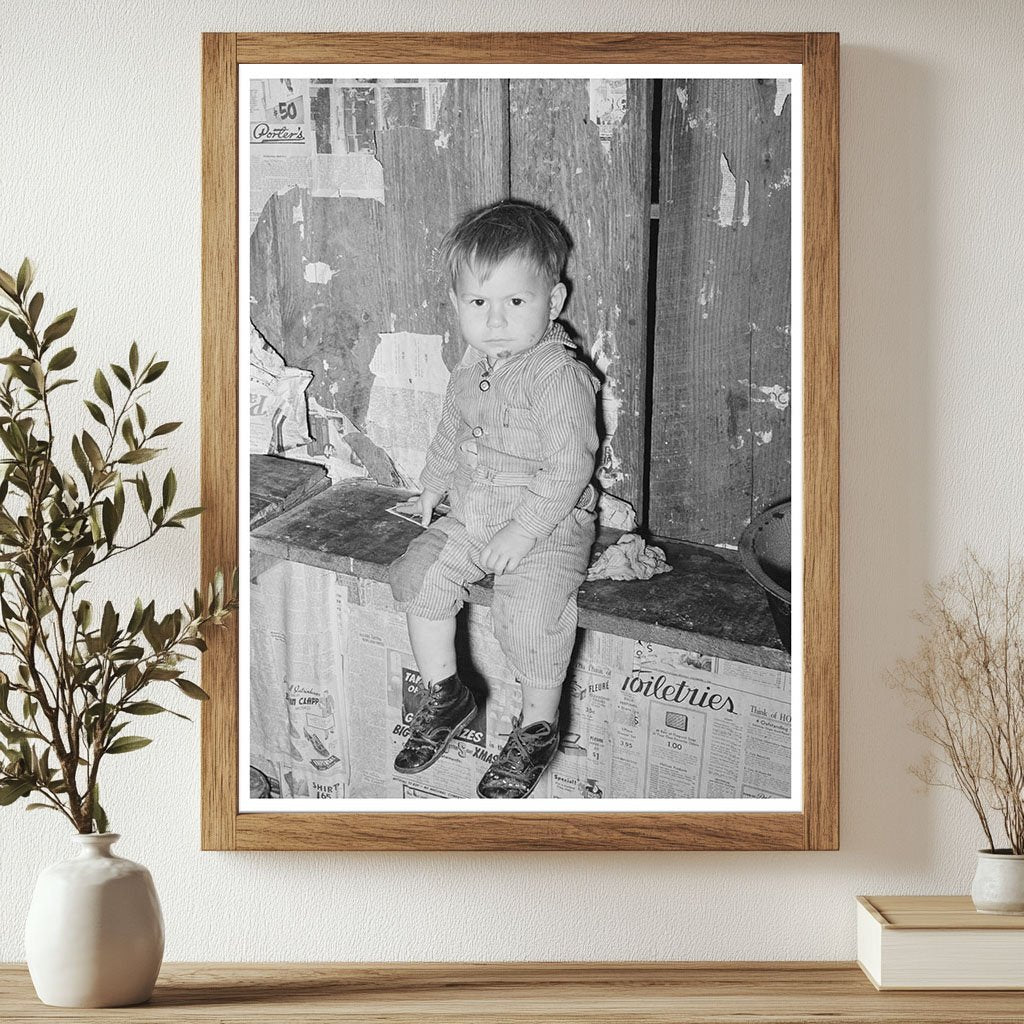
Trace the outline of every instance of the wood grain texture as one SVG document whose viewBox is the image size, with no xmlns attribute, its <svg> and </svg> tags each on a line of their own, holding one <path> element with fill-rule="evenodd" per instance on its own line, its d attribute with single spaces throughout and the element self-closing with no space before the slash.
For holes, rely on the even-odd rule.
<svg viewBox="0 0 1024 1024">
<path fill-rule="evenodd" d="M 238 479 L 237 456 L 238 410 L 238 318 L 237 71 L 234 35 L 204 33 L 202 45 L 203 86 L 202 113 L 203 228 L 202 233 L 202 310 L 201 503 L 206 511 L 201 518 L 201 576 L 204 589 L 218 566 L 229 570 L 238 563 Z M 202 682 L 211 699 L 203 705 L 201 717 L 201 831 L 203 848 L 232 849 L 235 843 L 234 824 L 237 807 L 238 666 L 239 662 L 237 618 L 232 617 L 226 629 L 210 631 L 208 650 L 202 656 Z"/>
<path fill-rule="evenodd" d="M 337 62 L 413 63 L 428 62 L 478 63 L 493 62 L 522 63 L 588 63 L 605 61 L 623 63 L 654 63 L 677 62 L 710 63 L 729 62 L 800 63 L 804 56 L 804 34 L 794 33 L 365 33 L 240 33 L 237 37 L 238 63 Z"/>
<path fill-rule="evenodd" d="M 457 62 L 700 61 L 799 62 L 805 60 L 805 233 L 806 332 L 805 547 L 811 554 L 805 566 L 805 810 L 803 814 L 653 815 L 553 815 L 537 821 L 510 815 L 460 816 L 462 824 L 450 829 L 443 817 L 398 815 L 240 815 L 237 811 L 238 652 L 235 632 L 215 639 L 203 662 L 203 682 L 215 695 L 203 716 L 203 847 L 212 849 L 833 849 L 838 841 L 838 186 L 838 37 L 830 35 L 487 35 L 340 35 L 204 36 L 203 163 L 203 501 L 209 508 L 203 530 L 202 572 L 234 560 L 237 550 L 235 437 L 237 380 L 237 325 L 236 63 L 259 61 L 452 61 Z"/>
<path fill-rule="evenodd" d="M 250 475 L 249 520 L 250 530 L 281 515 L 330 486 L 326 471 L 321 465 L 269 455 L 249 455 Z"/>
<path fill-rule="evenodd" d="M 510 82 L 511 193 L 514 198 L 528 200 L 551 209 L 564 224 L 573 242 L 567 269 L 570 297 L 561 320 L 574 332 L 603 380 L 599 413 L 602 444 L 598 477 L 605 490 L 630 503 L 643 518 L 645 445 L 647 334 L 647 272 L 649 263 L 652 81 L 627 80 L 625 118 L 612 129 L 607 151 L 603 148 L 598 125 L 590 119 L 589 79 L 515 79 Z"/>
<path fill-rule="evenodd" d="M 654 533 L 706 543 L 735 543 L 753 515 L 790 496 L 790 143 L 790 103 L 776 116 L 776 79 L 665 81 L 662 104 L 656 323 L 654 343 L 649 522 Z"/>
<path fill-rule="evenodd" d="M 449 80 L 435 129 L 393 128 L 377 134 L 377 152 L 383 168 L 386 189 L 381 243 L 386 271 L 386 305 L 391 329 L 444 337 L 442 353 L 449 370 L 458 364 L 465 347 L 459 334 L 458 322 L 448 297 L 449 285 L 435 256 L 444 233 L 469 211 L 508 196 L 508 106 L 507 83 L 499 79 Z"/>
<path fill-rule="evenodd" d="M 1010 931 L 1024 931 L 1024 915 L 978 913 L 970 896 L 898 896 L 860 896 L 856 899 L 884 928 L 899 929 Z"/>
<path fill-rule="evenodd" d="M 239 815 L 235 825 L 237 849 L 291 851 L 303 850 L 484 851 L 689 850 L 693 851 L 746 850 L 803 850 L 804 826 L 802 814 L 722 813 L 691 814 L 655 813 L 482 813 L 307 813 L 259 812 Z"/>
<path fill-rule="evenodd" d="M 1022 1008 L 1020 992 L 877 992 L 855 964 L 804 962 L 750 963 L 590 963 L 230 964 L 165 964 L 150 1004 L 121 1010 L 52 1008 L 38 1003 L 23 964 L 0 965 L 0 998 L 9 1024 L 36 1024 L 43 1021 L 110 1022 L 130 1021 L 134 1024 L 194 1024 L 267 1021 L 276 1024 L 331 1024 L 345 1022 L 470 1024 L 726 1024 L 902 1024 L 1020 1024 Z"/>
<path fill-rule="evenodd" d="M 839 38 L 837 34 L 808 34 L 804 71 L 804 439 L 803 451 L 804 515 L 804 793 L 808 849 L 837 849 L 839 845 L 839 294 Z"/>
</svg>

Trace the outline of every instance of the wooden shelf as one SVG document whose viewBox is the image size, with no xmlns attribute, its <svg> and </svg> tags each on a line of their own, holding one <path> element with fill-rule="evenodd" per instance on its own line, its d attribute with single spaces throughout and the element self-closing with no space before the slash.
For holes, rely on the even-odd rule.
<svg viewBox="0 0 1024 1024">
<path fill-rule="evenodd" d="M 897 1024 L 1019 1024 L 1024 1017 L 1024 992 L 877 992 L 854 963 L 796 963 L 368 964 L 165 964 L 152 1001 L 142 1006 L 115 1010 L 64 1010 L 39 1004 L 24 965 L 0 965 L 0 1018 L 7 1024 L 47 1021 L 126 1022 L 133 1024 L 272 1021 L 276 1024 L 327 1024 L 358 1021 L 451 1024 L 576 1024 L 580 1022 L 615 1022 L 619 1024 L 757 1024 L 764 1021 L 774 1024 Z"/>
<path fill-rule="evenodd" d="M 791 670 L 791 660 L 778 638 L 763 592 L 742 569 L 734 551 L 656 538 L 653 542 L 664 548 L 673 571 L 648 581 L 600 581 L 584 584 L 579 593 L 580 627 L 785 671 Z M 254 564 L 264 568 L 270 559 L 279 558 L 376 580 L 386 580 L 387 565 L 402 552 L 420 530 L 385 511 L 408 494 L 364 480 L 353 480 L 327 488 L 251 530 L 250 541 Z M 471 601 L 489 606 L 492 594 L 489 581 L 469 588 Z M 621 534 L 604 530 L 598 545 L 614 543 Z M 263 460 L 259 470 L 264 475 L 284 460 Z M 261 491 L 280 493 L 282 487 L 263 482 Z"/>
</svg>

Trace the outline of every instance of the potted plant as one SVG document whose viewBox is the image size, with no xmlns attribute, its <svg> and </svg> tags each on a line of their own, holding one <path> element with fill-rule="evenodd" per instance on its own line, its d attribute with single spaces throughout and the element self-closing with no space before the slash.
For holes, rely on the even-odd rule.
<svg viewBox="0 0 1024 1024">
<path fill-rule="evenodd" d="M 924 628 L 915 657 L 899 662 L 895 681 L 919 711 L 912 726 L 939 748 L 910 770 L 925 783 L 960 789 L 978 817 L 987 845 L 980 853 L 971 896 L 980 912 L 1024 914 L 1024 562 L 1008 560 L 1005 573 L 996 573 L 969 553 L 961 567 L 927 590 L 924 610 L 916 616 Z"/>
<path fill-rule="evenodd" d="M 134 342 L 124 363 L 96 370 L 84 406 L 95 425 L 60 437 L 51 396 L 77 380 L 66 375 L 76 361 L 76 350 L 62 341 L 74 324 L 74 308 L 42 326 L 43 293 L 33 290 L 33 267 L 26 259 L 15 277 L 0 270 L 0 329 L 6 322 L 16 338 L 13 351 L 1 358 L 0 409 L 0 805 L 24 804 L 62 814 L 74 828 L 82 848 L 79 856 L 42 872 L 27 921 L 26 948 L 35 989 L 45 1003 L 76 1006 L 127 1005 L 150 997 L 164 951 L 162 919 L 147 869 L 112 855 L 108 816 L 101 802 L 101 769 L 107 758 L 140 750 L 152 741 L 131 726 L 162 714 L 187 717 L 163 705 L 159 690 L 173 689 L 199 701 L 208 695 L 185 675 L 204 645 L 204 629 L 223 625 L 237 604 L 237 570 L 226 593 L 223 572 L 181 607 L 159 615 L 154 602 L 137 599 L 131 611 L 120 612 L 110 600 L 90 599 L 90 574 L 103 564 L 121 558 L 167 529 L 182 529 L 202 508 L 173 508 L 177 485 L 171 468 L 157 487 L 142 467 L 160 455 L 159 442 L 181 424 L 149 422 L 141 401 L 168 365 L 154 357 L 143 361 Z M 137 528 L 129 535 L 126 522 L 133 517 Z"/>
</svg>

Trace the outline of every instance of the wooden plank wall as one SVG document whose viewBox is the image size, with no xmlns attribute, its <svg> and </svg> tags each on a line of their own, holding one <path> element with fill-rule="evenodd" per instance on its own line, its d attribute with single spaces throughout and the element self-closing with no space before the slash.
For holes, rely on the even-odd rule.
<svg viewBox="0 0 1024 1024">
<path fill-rule="evenodd" d="M 681 80 L 664 82 L 662 98 L 657 294 L 654 341 L 649 523 L 654 534 L 708 543 L 735 543 L 752 515 L 790 495 L 789 448 L 790 103 L 783 85 L 771 80 Z"/>
<path fill-rule="evenodd" d="M 387 315 L 395 324 L 384 329 L 446 336 L 443 356 L 450 370 L 465 351 L 448 295 L 448 283 L 439 276 L 440 267 L 434 267 L 434 256 L 446 231 L 469 210 L 507 197 L 509 149 L 507 80 L 453 80 L 449 81 L 435 132 L 401 126 L 377 133 L 379 158 L 383 166 L 386 195 L 381 242 L 387 274 Z"/>
<path fill-rule="evenodd" d="M 610 129 L 607 148 L 602 145 L 598 124 L 592 121 L 589 80 L 533 80 L 510 82 L 511 195 L 551 208 L 568 230 L 574 244 L 568 268 L 571 295 L 563 317 L 606 381 L 601 395 L 602 436 L 601 483 L 607 491 L 631 503 L 642 518 L 644 504 L 645 402 L 647 356 L 647 277 L 649 261 L 652 81 L 627 80 L 623 121 Z"/>
<path fill-rule="evenodd" d="M 251 238 L 253 322 L 289 364 L 315 373 L 308 394 L 331 414 L 343 414 L 356 429 L 346 438 L 381 484 L 397 482 L 389 455 L 360 433 L 364 429 L 375 374 L 369 369 L 382 332 L 405 331 L 444 338 L 442 357 L 450 369 L 463 351 L 435 250 L 444 233 L 465 211 L 509 195 L 547 205 L 563 221 L 575 244 L 568 268 L 570 296 L 563 318 L 604 378 L 601 476 L 606 490 L 632 503 L 652 534 L 704 543 L 734 543 L 752 515 L 790 495 L 789 271 L 790 102 L 775 80 L 672 80 L 661 83 L 656 310 L 648 312 L 655 82 L 627 80 L 621 121 L 598 127 L 589 80 L 450 81 L 431 130 L 390 119 L 372 134 L 386 199 L 324 198 L 299 187 L 269 201 Z M 303 270 L 308 263 L 326 262 L 333 275 L 323 283 L 309 282 Z"/>
<path fill-rule="evenodd" d="M 387 123 L 373 134 L 376 156 L 383 168 L 384 204 L 370 198 L 312 196 L 308 188 L 298 187 L 269 199 L 251 237 L 251 315 L 254 325 L 289 365 L 313 371 L 314 378 L 306 393 L 329 414 L 343 414 L 357 430 L 345 436 L 374 479 L 383 484 L 399 483 L 389 455 L 364 434 L 374 376 L 370 367 L 381 333 L 403 331 L 446 338 L 441 354 L 449 368 L 457 363 L 463 350 L 444 284 L 438 279 L 433 259 L 443 234 L 465 211 L 506 196 L 508 180 L 507 83 L 496 81 L 449 81 L 434 129 Z M 306 279 L 305 265 L 320 262 L 331 268 L 330 279 L 320 284 Z"/>
</svg>

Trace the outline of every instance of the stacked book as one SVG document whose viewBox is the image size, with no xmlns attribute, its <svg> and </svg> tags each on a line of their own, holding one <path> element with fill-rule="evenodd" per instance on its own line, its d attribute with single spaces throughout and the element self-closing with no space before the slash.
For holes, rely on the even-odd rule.
<svg viewBox="0 0 1024 1024">
<path fill-rule="evenodd" d="M 1024 915 L 998 915 L 977 913 L 969 896 L 859 896 L 857 912 L 858 963 L 877 989 L 1024 989 Z"/>
</svg>

